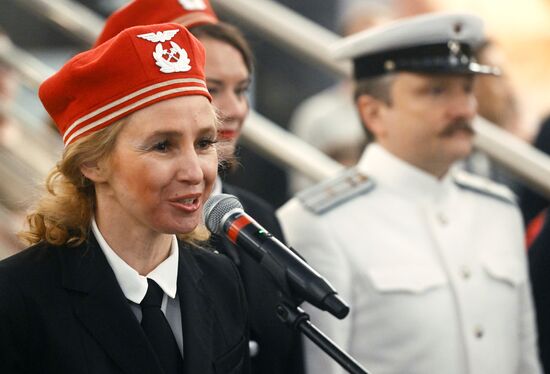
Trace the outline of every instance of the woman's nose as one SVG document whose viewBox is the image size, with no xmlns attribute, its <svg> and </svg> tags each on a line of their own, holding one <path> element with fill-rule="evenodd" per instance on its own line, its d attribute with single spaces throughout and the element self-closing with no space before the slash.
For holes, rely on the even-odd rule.
<svg viewBox="0 0 550 374">
<path fill-rule="evenodd" d="M 198 184 L 202 182 L 204 175 L 199 157 L 194 149 L 183 153 L 178 162 L 178 169 L 177 180 L 192 184 Z"/>
</svg>

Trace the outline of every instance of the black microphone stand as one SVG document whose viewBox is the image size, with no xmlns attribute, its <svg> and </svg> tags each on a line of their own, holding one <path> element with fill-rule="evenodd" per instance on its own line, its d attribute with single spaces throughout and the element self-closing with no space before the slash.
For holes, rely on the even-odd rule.
<svg viewBox="0 0 550 374">
<path fill-rule="evenodd" d="M 348 372 L 354 374 L 368 374 L 368 372 L 354 359 L 333 342 L 321 331 L 313 324 L 311 323 L 309 315 L 302 310 L 299 306 L 291 305 L 294 303 L 288 302 L 281 302 L 277 307 L 277 314 L 280 320 L 284 322 L 290 328 L 301 332 L 326 353 L 336 361 Z"/>
</svg>

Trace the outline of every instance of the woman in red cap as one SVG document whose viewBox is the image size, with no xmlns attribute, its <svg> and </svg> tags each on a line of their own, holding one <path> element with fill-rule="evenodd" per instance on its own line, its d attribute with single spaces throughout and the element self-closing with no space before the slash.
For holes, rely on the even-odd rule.
<svg viewBox="0 0 550 374">
<path fill-rule="evenodd" d="M 40 97 L 63 137 L 65 148 L 62 158 L 46 181 L 47 190 L 28 219 L 29 229 L 21 235 L 33 245 L 19 254 L 0 262 L 0 373 L 164 373 L 248 373 L 247 314 L 244 295 L 235 266 L 225 257 L 200 248 L 197 243 L 207 238 L 202 227 L 201 211 L 215 181 L 218 160 L 216 148 L 217 120 L 204 79 L 204 49 L 186 29 L 175 23 L 130 28 L 96 48 L 76 56 L 40 87 Z"/>
</svg>

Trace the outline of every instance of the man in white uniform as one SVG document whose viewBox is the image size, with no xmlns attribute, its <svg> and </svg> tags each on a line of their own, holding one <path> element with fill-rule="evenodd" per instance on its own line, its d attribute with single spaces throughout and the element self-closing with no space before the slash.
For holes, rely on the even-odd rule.
<svg viewBox="0 0 550 374">
<path fill-rule="evenodd" d="M 280 209 L 278 214 L 288 241 L 317 270 L 327 278 L 351 307 L 350 316 L 339 321 L 327 313 L 306 306 L 313 322 L 370 371 L 377 374 L 529 374 L 541 372 L 537 356 L 534 316 L 525 260 L 521 217 L 512 194 L 504 187 L 453 169 L 452 164 L 470 154 L 473 132 L 470 124 L 476 113 L 476 102 L 473 93 L 475 75 L 498 73 L 494 68 L 477 64 L 470 51 L 483 39 L 482 20 L 470 15 L 445 13 L 421 16 L 398 21 L 345 39 L 335 48 L 338 57 L 353 58 L 356 87 L 356 105 L 365 128 L 373 137 L 356 167 L 299 194 Z M 319 349 L 307 342 L 307 367 L 310 374 L 334 374 L 345 372 Z"/>
</svg>

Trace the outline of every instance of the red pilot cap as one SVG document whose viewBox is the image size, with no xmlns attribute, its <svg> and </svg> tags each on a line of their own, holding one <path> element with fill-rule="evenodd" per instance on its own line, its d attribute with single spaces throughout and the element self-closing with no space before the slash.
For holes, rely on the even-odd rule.
<svg viewBox="0 0 550 374">
<path fill-rule="evenodd" d="M 205 55 L 203 45 L 180 24 L 159 24 L 129 28 L 100 46 L 77 55 L 70 60 L 55 74 L 42 83 L 39 89 L 39 96 L 44 106 L 55 122 L 63 138 L 65 146 L 81 137 L 99 130 L 126 116 L 131 113 L 160 101 L 179 96 L 194 95 L 202 95 L 212 100 L 205 83 L 204 69 Z"/>
<path fill-rule="evenodd" d="M 123 30 L 132 26 L 154 24 L 169 22 L 175 22 L 189 28 L 203 24 L 212 23 L 217 23 L 218 19 L 211 6 L 208 0 L 133 0 L 132 2 L 116 11 L 107 19 L 103 30 L 99 37 L 96 41 L 95 46 L 101 44 L 115 36 Z"/>
</svg>

